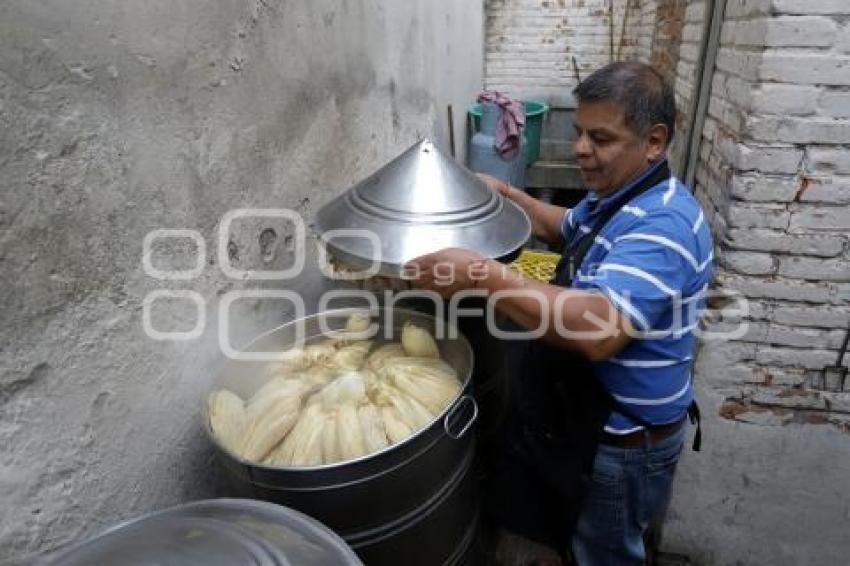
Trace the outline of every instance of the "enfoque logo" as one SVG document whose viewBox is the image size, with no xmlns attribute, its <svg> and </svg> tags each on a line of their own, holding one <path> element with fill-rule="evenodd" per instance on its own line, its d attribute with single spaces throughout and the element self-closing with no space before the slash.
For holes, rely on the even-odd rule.
<svg viewBox="0 0 850 566">
<path fill-rule="evenodd" d="M 435 291 L 415 288 L 421 273 L 417 266 L 407 266 L 400 274 L 413 288 L 400 291 L 368 291 L 360 289 L 336 289 L 323 293 L 318 302 L 318 312 L 332 310 L 335 301 L 362 304 L 362 311 L 377 317 L 384 311 L 382 325 L 372 325 L 368 337 L 374 337 L 382 327 L 386 339 L 392 339 L 393 308 L 412 299 L 432 304 L 436 317 L 435 335 L 439 339 L 456 337 L 459 320 L 464 317 L 484 317 L 489 333 L 502 340 L 522 340 L 537 339 L 553 332 L 567 340 L 597 340 L 620 332 L 619 313 L 611 303 L 604 317 L 586 311 L 583 316 L 595 328 L 579 331 L 568 328 L 558 313 L 565 310 L 569 301 L 582 300 L 574 293 L 546 294 L 535 288 L 503 289 L 491 293 L 481 288 L 461 289 L 445 298 Z M 285 352 L 245 352 L 230 343 L 231 313 L 235 302 L 242 300 L 271 300 L 288 302 L 294 320 L 301 320 L 307 315 L 304 297 L 287 287 L 286 282 L 304 276 L 308 252 L 306 224 L 299 212 L 289 209 L 252 209 L 231 209 L 219 222 L 216 241 L 217 265 L 223 275 L 233 280 L 263 282 L 263 288 L 230 290 L 218 298 L 218 338 L 221 351 L 230 358 L 257 361 L 280 361 L 286 358 Z M 747 318 L 749 309 L 746 297 L 731 290 L 714 290 L 706 287 L 690 297 L 671 296 L 670 322 L 662 326 L 655 325 L 649 330 L 626 329 L 632 338 L 661 338 L 692 333 L 702 341 L 741 339 L 748 330 Z M 157 280 L 186 284 L 199 278 L 208 267 L 206 242 L 199 231 L 188 229 L 157 229 L 148 233 L 143 242 L 142 266 L 146 275 Z M 206 330 L 208 303 L 198 290 L 161 288 L 150 292 L 143 300 L 142 327 L 149 338 L 160 341 L 185 341 L 199 338 Z M 378 275 L 381 267 L 381 237 L 370 230 L 335 230 L 321 235 L 315 243 L 319 271 L 325 276 L 340 281 L 361 281 Z M 245 269 L 233 265 L 229 248 L 234 221 L 250 219 L 278 219 L 289 223 L 292 231 L 292 262 L 283 269 L 269 270 Z M 362 238 L 372 250 L 372 262 L 365 270 L 338 269 L 327 254 L 328 244 L 337 238 Z M 194 306 L 194 326 L 188 330 L 163 330 L 155 327 L 153 313 L 157 301 L 183 301 Z M 194 259 L 190 268 L 170 270 L 157 267 L 154 260 L 156 244 L 178 240 L 192 242 L 194 249 Z M 435 284 L 450 288 L 458 279 L 480 281 L 489 277 L 505 277 L 509 271 L 504 267 L 491 271 L 478 265 L 469 265 L 467 273 L 459 274 L 456 264 L 438 262 L 432 266 Z M 534 302 L 539 308 L 535 323 L 521 330 L 506 330 L 498 322 L 497 312 L 503 301 Z M 294 324 L 296 346 L 306 340 L 305 327 Z M 590 268 L 587 276 L 604 284 L 605 273 Z M 703 327 L 700 323 L 707 313 L 709 319 L 729 322 Z M 323 321 L 319 321 L 322 335 L 335 332 Z M 621 292 L 622 301 L 631 302 L 630 292 Z M 269 282 L 279 282 L 281 288 L 269 288 Z"/>
</svg>

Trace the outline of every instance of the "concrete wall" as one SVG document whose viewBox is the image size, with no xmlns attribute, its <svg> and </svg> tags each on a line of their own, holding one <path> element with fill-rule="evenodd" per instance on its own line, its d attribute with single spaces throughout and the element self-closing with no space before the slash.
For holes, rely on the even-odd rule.
<svg viewBox="0 0 850 566">
<path fill-rule="evenodd" d="M 78 2 L 13 0 L 0 4 L 0 272 L 2 372 L 0 376 L 0 546 L 3 558 L 24 557 L 88 535 L 121 519 L 184 501 L 223 493 L 223 487 L 202 432 L 198 414 L 202 392 L 223 358 L 217 343 L 217 309 L 221 296 L 234 289 L 274 286 L 227 279 L 219 269 L 215 238 L 222 214 L 239 207 L 292 208 L 309 220 L 319 206 L 423 136 L 436 134 L 446 143 L 445 106 L 463 107 L 482 86 L 483 6 L 476 2 L 365 2 L 249 0 L 230 2 L 163 0 L 142 3 L 93 0 Z M 159 288 L 197 291 L 206 303 L 207 324 L 200 338 L 184 342 L 152 341 L 142 330 L 142 303 L 149 292 Z M 196 229 L 207 243 L 202 275 L 190 281 L 159 281 L 142 270 L 142 240 L 149 231 L 161 228 Z M 293 225 L 269 218 L 235 223 L 226 252 L 237 267 L 278 268 L 293 261 Z M 235 342 L 288 317 L 284 303 L 240 303 L 236 307 Z M 195 308 L 188 301 L 156 302 L 152 321 L 159 330 L 185 330 L 194 326 Z M 156 267 L 182 270 L 193 265 L 197 250 L 185 241 L 160 242 L 154 247 Z M 306 292 L 308 307 L 322 287 L 309 256 L 307 276 L 282 286 Z"/>
<path fill-rule="evenodd" d="M 835 361 L 850 319 L 850 214 L 845 163 L 850 141 L 846 89 L 850 87 L 847 19 L 850 7 L 840 1 L 728 0 L 700 152 L 696 191 L 712 224 L 718 247 L 718 289 L 741 293 L 750 303 L 745 315 L 717 300 L 718 314 L 709 321 L 711 331 L 730 330 L 743 321 L 747 331 L 736 339 L 704 343 L 696 365 L 696 380 L 707 424 L 705 452 L 686 454 L 679 472 L 667 529 L 667 547 L 688 553 L 700 564 L 845 564 L 850 546 L 850 382 L 843 392 L 824 391 L 819 370 Z"/>
</svg>

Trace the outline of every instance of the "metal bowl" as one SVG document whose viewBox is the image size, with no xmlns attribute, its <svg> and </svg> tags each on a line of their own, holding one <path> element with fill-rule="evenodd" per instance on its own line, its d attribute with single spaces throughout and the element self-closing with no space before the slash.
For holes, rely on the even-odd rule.
<svg viewBox="0 0 850 566">
<path fill-rule="evenodd" d="M 37 562 L 46 566 L 87 566 L 95 564 L 147 565 L 156 564 L 171 564 L 215 566 L 245 565 L 310 566 L 363 565 L 351 549 L 336 535 L 323 525 L 299 512 L 269 503 L 240 499 L 217 499 L 192 502 L 152 513 L 121 523 L 90 539 L 59 550 Z"/>
</svg>

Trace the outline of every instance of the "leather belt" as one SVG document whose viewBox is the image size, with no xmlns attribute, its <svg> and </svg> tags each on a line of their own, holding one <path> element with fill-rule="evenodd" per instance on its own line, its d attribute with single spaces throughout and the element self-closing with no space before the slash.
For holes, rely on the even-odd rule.
<svg viewBox="0 0 850 566">
<path fill-rule="evenodd" d="M 646 430 L 642 429 L 626 434 L 619 435 L 603 431 L 600 443 L 605 445 L 624 448 L 641 448 L 645 446 Z M 655 425 L 648 427 L 650 440 L 653 445 L 666 439 L 678 432 L 685 422 L 686 418 L 680 420 L 672 423 L 661 425 Z"/>
</svg>

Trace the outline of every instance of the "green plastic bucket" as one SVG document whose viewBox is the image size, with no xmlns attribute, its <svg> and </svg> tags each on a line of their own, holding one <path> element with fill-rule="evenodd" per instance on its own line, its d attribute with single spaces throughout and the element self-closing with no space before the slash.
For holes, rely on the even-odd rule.
<svg viewBox="0 0 850 566">
<path fill-rule="evenodd" d="M 525 148 L 526 164 L 531 165 L 539 159 L 541 134 L 543 118 L 549 109 L 548 105 L 542 101 L 528 100 L 524 100 L 523 104 L 525 111 L 526 122 L 524 134 L 526 144 Z M 472 116 L 473 126 L 473 134 L 480 130 L 481 108 L 481 104 L 473 104 L 468 107 L 468 113 Z"/>
</svg>

